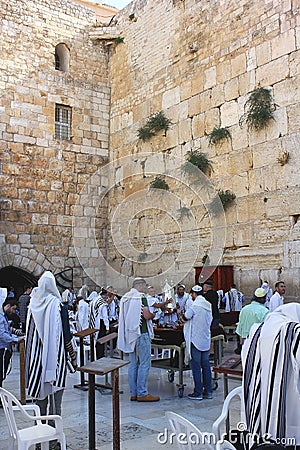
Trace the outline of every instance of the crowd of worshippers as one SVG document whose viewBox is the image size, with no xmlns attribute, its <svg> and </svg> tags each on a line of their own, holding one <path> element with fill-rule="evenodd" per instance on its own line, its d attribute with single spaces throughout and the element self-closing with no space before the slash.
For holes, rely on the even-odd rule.
<svg viewBox="0 0 300 450">
<path fill-rule="evenodd" d="M 130 401 L 147 402 L 160 401 L 160 396 L 149 394 L 147 383 L 151 362 L 151 340 L 154 336 L 153 325 L 165 327 L 183 326 L 186 344 L 185 361 L 191 366 L 194 382 L 194 391 L 186 397 L 192 400 L 212 399 L 211 369 L 209 362 L 210 340 L 213 328 L 219 326 L 221 316 L 234 312 L 239 314 L 236 332 L 239 337 L 239 344 L 237 353 L 241 353 L 244 372 L 243 379 L 246 425 L 251 432 L 260 434 L 267 432 L 276 437 L 294 436 L 299 446 L 300 442 L 299 414 L 300 406 L 300 303 L 284 304 L 285 285 L 283 281 L 276 282 L 273 293 L 266 281 L 256 288 L 250 302 L 245 302 L 244 296 L 233 284 L 227 292 L 213 290 L 213 281 L 207 279 L 202 286 L 194 285 L 188 294 L 183 284 L 178 284 L 173 298 L 169 295 L 157 295 L 153 286 L 147 285 L 143 278 L 135 278 L 131 290 L 121 297 L 111 285 L 104 288 L 96 287 L 91 293 L 85 284 L 75 293 L 71 287 L 60 294 L 53 273 L 48 270 L 41 275 L 36 288 L 26 287 L 18 302 L 14 297 L 13 289 L 0 288 L 0 387 L 6 378 L 12 356 L 12 344 L 19 344 L 25 337 L 25 383 L 28 394 L 39 406 L 42 414 L 61 414 L 62 398 L 66 381 L 67 367 L 77 369 L 77 359 L 73 333 L 91 327 L 99 330 L 97 338 L 109 333 L 114 325 L 118 326 L 117 349 L 129 354 L 128 379 L 130 390 Z M 103 346 L 96 346 L 97 359 L 104 356 Z"/>
</svg>

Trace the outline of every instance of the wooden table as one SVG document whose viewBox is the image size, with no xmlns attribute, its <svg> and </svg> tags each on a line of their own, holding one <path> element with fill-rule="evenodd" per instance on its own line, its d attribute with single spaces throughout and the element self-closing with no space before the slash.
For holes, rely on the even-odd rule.
<svg viewBox="0 0 300 450">
<path fill-rule="evenodd" d="M 95 375 L 105 375 L 112 372 L 112 397 L 113 419 L 113 450 L 120 450 L 120 419 L 119 396 L 119 369 L 124 366 L 129 364 L 129 361 L 105 357 L 89 363 L 82 367 L 79 367 L 78 370 L 88 374 L 88 387 L 89 395 L 88 393 L 89 425 L 88 427 L 89 431 L 89 450 L 96 450 L 95 409 Z"/>
<path fill-rule="evenodd" d="M 80 357 L 80 366 L 84 366 L 85 361 L 84 360 L 84 338 L 88 336 L 90 336 L 90 361 L 94 361 L 95 357 L 94 342 L 94 333 L 99 332 L 99 329 L 93 328 L 88 328 L 86 329 L 73 334 L 75 337 L 79 337 Z M 84 374 L 82 371 L 80 378 L 80 384 L 77 384 L 72 387 L 77 388 L 85 390 L 87 389 L 86 384 L 87 386 L 87 383 L 84 378 Z"/>
<path fill-rule="evenodd" d="M 240 356 L 232 355 L 231 357 L 226 360 L 221 364 L 213 368 L 213 371 L 217 373 L 223 374 L 224 384 L 224 400 L 228 394 L 228 379 L 242 379 L 243 371 L 241 362 L 241 358 Z"/>
<path fill-rule="evenodd" d="M 228 379 L 235 379 L 242 380 L 243 370 L 240 356 L 233 355 L 226 360 L 220 365 L 213 368 L 213 371 L 216 373 L 223 374 L 224 386 L 224 400 L 228 394 Z M 230 426 L 229 424 L 230 420 L 228 414 L 226 421 L 226 430 L 228 433 Z"/>
</svg>

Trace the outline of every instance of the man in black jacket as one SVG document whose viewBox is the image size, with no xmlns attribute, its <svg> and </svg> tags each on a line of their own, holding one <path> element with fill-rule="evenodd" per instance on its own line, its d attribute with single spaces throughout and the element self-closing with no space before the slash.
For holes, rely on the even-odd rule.
<svg viewBox="0 0 300 450">
<path fill-rule="evenodd" d="M 213 289 L 213 282 L 210 280 L 206 280 L 203 285 L 203 296 L 204 296 L 206 300 L 210 302 L 212 306 L 212 314 L 213 318 L 211 326 L 215 327 L 219 326 L 220 320 L 220 315 L 219 311 L 218 302 L 219 298 L 218 297 L 218 293 L 214 290 Z"/>
</svg>

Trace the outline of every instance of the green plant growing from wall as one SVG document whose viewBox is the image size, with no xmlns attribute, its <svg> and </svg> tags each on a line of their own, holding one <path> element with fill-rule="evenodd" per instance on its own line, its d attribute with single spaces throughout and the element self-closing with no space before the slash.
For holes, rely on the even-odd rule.
<svg viewBox="0 0 300 450">
<path fill-rule="evenodd" d="M 150 189 L 154 189 L 169 190 L 169 186 L 165 180 L 164 180 L 162 176 L 156 176 L 150 183 Z"/>
<path fill-rule="evenodd" d="M 122 36 L 117 36 L 114 40 L 115 44 L 119 44 L 124 42 L 124 37 Z"/>
<path fill-rule="evenodd" d="M 189 219 L 192 218 L 192 214 L 189 208 L 185 207 L 182 207 L 177 210 L 179 214 L 178 220 L 181 221 L 185 220 L 183 219 L 185 218 Z"/>
<path fill-rule="evenodd" d="M 138 133 L 137 134 L 138 138 L 144 142 L 150 139 L 154 136 L 160 131 L 163 129 L 165 137 L 167 131 L 172 123 L 171 120 L 166 117 L 163 111 L 159 111 L 153 115 L 149 118 L 144 126 L 138 129 Z"/>
<path fill-rule="evenodd" d="M 274 119 L 274 112 L 276 108 L 270 90 L 266 88 L 260 87 L 251 92 L 249 98 L 245 104 L 245 114 L 241 118 L 239 123 L 242 128 L 243 123 L 246 122 L 249 129 L 261 130 L 266 127 L 271 119 L 275 120 Z"/>
<path fill-rule="evenodd" d="M 222 206 L 225 211 L 231 204 L 232 204 L 236 197 L 234 193 L 229 190 L 218 190 L 218 192 L 214 199 L 210 203 L 208 208 L 212 213 L 216 215 L 220 213 L 222 209 L 221 209 L 221 204 Z"/>
<path fill-rule="evenodd" d="M 209 145 L 217 144 L 225 140 L 227 140 L 231 139 L 231 135 L 228 129 L 225 127 L 218 128 L 214 127 L 211 133 L 208 134 Z"/>
<path fill-rule="evenodd" d="M 149 255 L 145 252 L 143 252 L 139 254 L 137 259 L 141 262 L 146 260 L 148 256 Z"/>
<path fill-rule="evenodd" d="M 182 168 L 183 172 L 184 172 L 191 175 L 197 173 L 197 169 L 196 171 L 195 168 L 199 169 L 202 172 L 206 174 L 210 174 L 213 169 L 212 168 L 211 161 L 208 159 L 206 154 L 197 150 L 189 150 L 186 155 L 186 159 L 187 161 L 183 164 Z"/>
</svg>

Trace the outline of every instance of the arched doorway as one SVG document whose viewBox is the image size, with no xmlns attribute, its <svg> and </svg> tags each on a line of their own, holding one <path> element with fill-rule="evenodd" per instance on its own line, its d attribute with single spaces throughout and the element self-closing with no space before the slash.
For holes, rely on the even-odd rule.
<svg viewBox="0 0 300 450">
<path fill-rule="evenodd" d="M 34 276 L 28 272 L 22 269 L 12 266 L 8 266 L 0 269 L 0 287 L 6 287 L 8 290 L 12 286 L 15 292 L 15 298 L 18 299 L 20 295 L 24 292 L 24 287 L 27 285 L 36 286 L 38 279 Z"/>
</svg>

